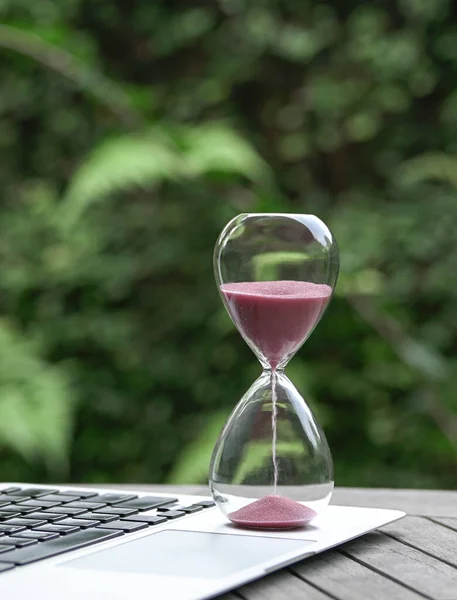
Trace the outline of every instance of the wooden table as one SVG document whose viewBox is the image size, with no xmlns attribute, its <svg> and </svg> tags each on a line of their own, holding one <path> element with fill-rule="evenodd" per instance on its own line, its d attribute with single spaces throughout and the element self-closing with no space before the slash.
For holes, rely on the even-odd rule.
<svg viewBox="0 0 457 600">
<path fill-rule="evenodd" d="M 424 598 L 440 600 L 457 600 L 457 492 L 374 489 L 339 488 L 334 491 L 333 504 L 400 509 L 405 511 L 408 516 L 338 548 L 301 562 L 222 596 L 220 600 L 341 600 L 419 600 Z M 207 488 L 194 486 L 156 486 L 122 486 L 150 492 L 208 494 Z"/>
</svg>

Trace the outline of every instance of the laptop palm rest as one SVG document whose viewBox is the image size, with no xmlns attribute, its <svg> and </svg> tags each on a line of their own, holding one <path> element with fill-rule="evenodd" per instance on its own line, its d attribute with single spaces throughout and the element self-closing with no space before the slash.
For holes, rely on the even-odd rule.
<svg viewBox="0 0 457 600">
<path fill-rule="evenodd" d="M 306 554 L 316 541 L 278 538 L 269 539 L 246 535 L 242 537 L 217 533 L 171 530 L 166 530 L 75 559 L 63 562 L 58 565 L 67 568 L 72 568 L 130 573 L 206 579 L 223 579 L 260 564 L 292 554 Z"/>
</svg>

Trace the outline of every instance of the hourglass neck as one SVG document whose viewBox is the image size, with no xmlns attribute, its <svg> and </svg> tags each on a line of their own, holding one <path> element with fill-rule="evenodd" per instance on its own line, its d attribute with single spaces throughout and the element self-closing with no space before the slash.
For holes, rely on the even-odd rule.
<svg viewBox="0 0 457 600">
<path fill-rule="evenodd" d="M 269 365 L 262 364 L 263 372 L 270 375 L 277 374 L 281 375 L 284 374 L 285 366 L 287 365 L 280 365 L 273 367 Z"/>
</svg>

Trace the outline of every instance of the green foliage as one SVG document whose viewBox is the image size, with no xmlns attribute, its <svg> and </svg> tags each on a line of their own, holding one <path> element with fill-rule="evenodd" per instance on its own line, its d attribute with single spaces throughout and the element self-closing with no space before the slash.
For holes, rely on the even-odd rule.
<svg viewBox="0 0 457 600">
<path fill-rule="evenodd" d="M 61 218 L 72 225 L 93 203 L 117 192 L 127 191 L 135 187 L 151 188 L 165 180 L 175 178 L 180 172 L 180 164 L 178 156 L 172 147 L 152 133 L 146 135 L 122 136 L 105 142 L 93 152 L 90 156 L 81 166 L 74 176 L 59 208 Z"/>
<path fill-rule="evenodd" d="M 290 265 L 303 263 L 305 261 L 309 258 L 307 253 L 299 252 L 294 253 L 288 252 L 266 252 L 256 256 L 253 261 L 255 275 L 255 279 L 261 281 L 270 281 L 278 278 L 278 266 L 283 265 Z"/>
<path fill-rule="evenodd" d="M 66 476 L 68 471 L 69 442 L 72 431 L 74 404 L 73 394 L 64 367 L 59 369 L 46 364 L 41 360 L 39 350 L 13 330 L 6 322 L 0 324 L 0 436 L 2 442 L 31 462 L 44 460 L 51 473 L 58 476 Z"/>
<path fill-rule="evenodd" d="M 438 181 L 451 184 L 457 187 L 457 158 L 443 153 L 427 153 L 405 162 L 402 166 L 399 173 L 400 182 L 407 186 L 426 181 Z"/>
<path fill-rule="evenodd" d="M 257 362 L 233 328 L 220 303 L 212 273 L 212 250 L 219 231 L 232 216 L 245 211 L 302 212 L 321 215 L 335 233 L 341 250 L 342 270 L 336 296 L 322 323 L 290 366 L 288 372 L 320 418 L 333 451 L 339 485 L 456 487 L 457 439 L 457 386 L 454 375 L 457 338 L 456 155 L 457 114 L 455 32 L 456 6 L 449 0 L 389 0 L 383 3 L 326 3 L 309 0 L 144 1 L 74 0 L 63 2 L 0 1 L 0 117 L 1 179 L 0 260 L 0 439 L 2 479 L 161 482 L 204 482 L 211 449 L 223 420 L 258 374 Z M 258 266 L 265 274 L 273 269 L 275 256 L 265 256 Z"/>
<path fill-rule="evenodd" d="M 181 453 L 166 481 L 171 484 L 178 484 L 184 481 L 204 482 L 208 477 L 210 458 L 216 440 L 225 423 L 229 416 L 226 410 L 212 414 L 207 424 L 203 425 L 200 435 L 193 441 L 186 446 L 185 451 Z"/>
<path fill-rule="evenodd" d="M 81 166 L 72 179 L 59 209 L 62 220 L 66 223 L 72 224 L 95 202 L 115 193 L 130 190 L 135 187 L 151 188 L 165 181 L 200 177 L 216 172 L 240 175 L 258 182 L 268 179 L 269 171 L 249 145 L 233 131 L 226 127 L 216 124 L 207 124 L 203 126 L 187 128 L 174 132 L 174 137 L 179 140 L 179 147 L 175 145 L 170 137 L 157 129 L 137 135 L 118 136 L 101 144 Z"/>
</svg>

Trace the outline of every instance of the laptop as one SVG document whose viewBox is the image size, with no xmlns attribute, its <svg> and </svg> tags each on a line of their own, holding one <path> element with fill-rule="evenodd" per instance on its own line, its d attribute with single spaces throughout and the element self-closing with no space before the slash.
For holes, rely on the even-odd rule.
<svg viewBox="0 0 457 600">
<path fill-rule="evenodd" d="M 230 524 L 221 514 L 210 497 L 185 495 L 151 494 L 119 489 L 115 491 L 75 486 L 51 486 L 17 483 L 0 484 L 0 589 L 3 597 L 21 600 L 121 600 L 146 597 L 161 600 L 202 600 L 213 597 L 293 563 L 329 549 L 402 517 L 405 513 L 393 510 L 330 506 L 306 528 L 283 531 L 267 531 L 243 529 Z"/>
</svg>

